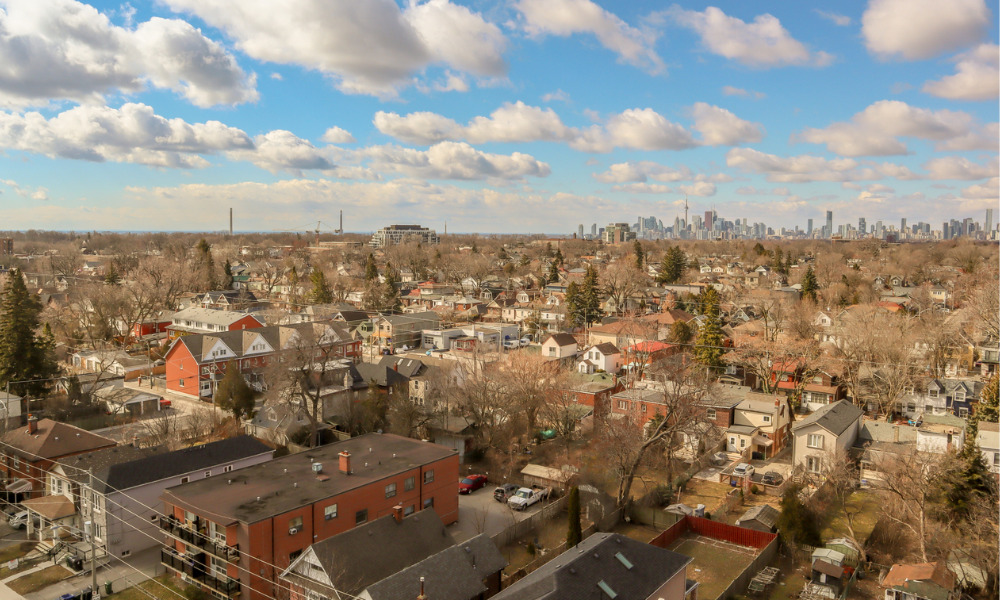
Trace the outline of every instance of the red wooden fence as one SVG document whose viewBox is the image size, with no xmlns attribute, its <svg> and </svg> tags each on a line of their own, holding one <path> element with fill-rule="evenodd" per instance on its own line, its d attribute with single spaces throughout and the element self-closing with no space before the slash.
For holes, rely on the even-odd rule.
<svg viewBox="0 0 1000 600">
<path fill-rule="evenodd" d="M 759 550 L 765 548 L 778 534 L 762 532 L 735 526 L 699 517 L 689 516 L 684 517 L 651 541 L 652 545 L 663 548 L 667 547 L 683 534 L 690 532 L 707 537 L 724 541 L 738 545 L 755 548 Z"/>
</svg>

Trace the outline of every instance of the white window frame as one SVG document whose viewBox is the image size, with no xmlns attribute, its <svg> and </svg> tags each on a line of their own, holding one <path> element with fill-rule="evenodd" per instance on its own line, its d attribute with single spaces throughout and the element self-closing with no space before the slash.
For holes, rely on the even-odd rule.
<svg viewBox="0 0 1000 600">
<path fill-rule="evenodd" d="M 806 468 L 809 473 L 817 474 L 821 472 L 822 464 L 821 457 L 815 455 L 811 455 L 806 457 Z"/>
<path fill-rule="evenodd" d="M 717 413 L 716 409 L 712 408 L 708 408 L 707 410 L 706 408 L 706 418 L 710 420 L 716 420 L 717 418 Z"/>
<path fill-rule="evenodd" d="M 825 445 L 825 436 L 821 434 L 808 434 L 807 439 L 807 447 L 817 449 L 824 449 Z"/>
<path fill-rule="evenodd" d="M 338 514 L 338 505 L 339 504 L 335 503 L 324 507 L 324 520 L 331 520 L 337 518 Z"/>
</svg>

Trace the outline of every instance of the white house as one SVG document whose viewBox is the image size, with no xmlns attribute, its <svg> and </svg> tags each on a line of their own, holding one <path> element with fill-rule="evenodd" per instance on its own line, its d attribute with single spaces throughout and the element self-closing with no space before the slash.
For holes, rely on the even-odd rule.
<svg viewBox="0 0 1000 600">
<path fill-rule="evenodd" d="M 576 356 L 578 350 L 577 341 L 573 335 L 566 333 L 554 333 L 545 338 L 541 345 L 541 353 L 543 357 L 550 358 L 566 358 Z"/>
<path fill-rule="evenodd" d="M 793 465 L 802 467 L 810 474 L 820 474 L 830 467 L 830 462 L 846 455 L 847 451 L 856 441 L 861 430 L 863 411 L 851 402 L 842 400 L 823 407 L 792 425 L 793 439 Z"/>
<path fill-rule="evenodd" d="M 997 422 L 993 422 L 981 421 L 978 426 L 976 441 L 982 453 L 985 462 L 992 473 L 1000 473 L 1000 427 Z"/>
<path fill-rule="evenodd" d="M 591 374 L 599 370 L 611 373 L 617 372 L 621 365 L 621 352 L 613 343 L 604 343 L 588 348 L 581 354 L 581 359 L 577 365 L 577 371 L 586 374 Z"/>
</svg>

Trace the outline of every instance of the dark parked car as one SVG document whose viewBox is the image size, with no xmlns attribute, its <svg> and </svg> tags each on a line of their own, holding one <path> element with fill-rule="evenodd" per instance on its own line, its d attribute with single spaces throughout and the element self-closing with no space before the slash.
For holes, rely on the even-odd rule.
<svg viewBox="0 0 1000 600">
<path fill-rule="evenodd" d="M 509 498 L 514 495 L 519 488 L 517 485 L 506 483 L 496 488 L 494 492 L 494 498 L 499 502 L 506 503 Z"/>
<path fill-rule="evenodd" d="M 468 494 L 485 486 L 488 480 L 486 475 L 478 474 L 472 474 L 462 479 L 459 483 L 459 494 Z"/>
<path fill-rule="evenodd" d="M 770 485 L 775 486 L 780 485 L 783 481 L 783 477 L 779 472 L 770 471 L 765 473 L 762 477 L 761 482 L 766 485 Z"/>
</svg>

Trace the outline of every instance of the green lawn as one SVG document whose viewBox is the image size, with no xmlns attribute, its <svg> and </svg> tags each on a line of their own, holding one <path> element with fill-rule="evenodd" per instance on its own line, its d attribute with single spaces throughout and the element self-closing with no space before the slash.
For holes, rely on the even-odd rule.
<svg viewBox="0 0 1000 600">
<path fill-rule="evenodd" d="M 720 543 L 705 537 L 682 537 L 670 545 L 669 549 L 693 558 L 693 562 L 687 567 L 687 577 L 699 582 L 698 598 L 716 599 L 742 571 L 752 562 L 754 557 L 751 549 L 739 550 L 733 545 Z"/>
<path fill-rule="evenodd" d="M 863 543 L 871 533 L 879 517 L 881 509 L 881 503 L 876 493 L 866 490 L 859 490 L 854 492 L 848 501 L 849 510 L 854 514 L 854 529 L 859 540 Z M 833 518 L 826 523 L 821 532 L 821 536 L 824 541 L 839 537 L 845 537 L 847 533 L 846 519 L 838 507 L 831 506 L 829 512 L 835 514 Z"/>
<path fill-rule="evenodd" d="M 50 585 L 66 578 L 72 574 L 69 570 L 64 567 L 59 565 L 55 565 L 20 577 L 8 583 L 7 586 L 16 593 L 22 595 L 42 589 Z"/>
</svg>

